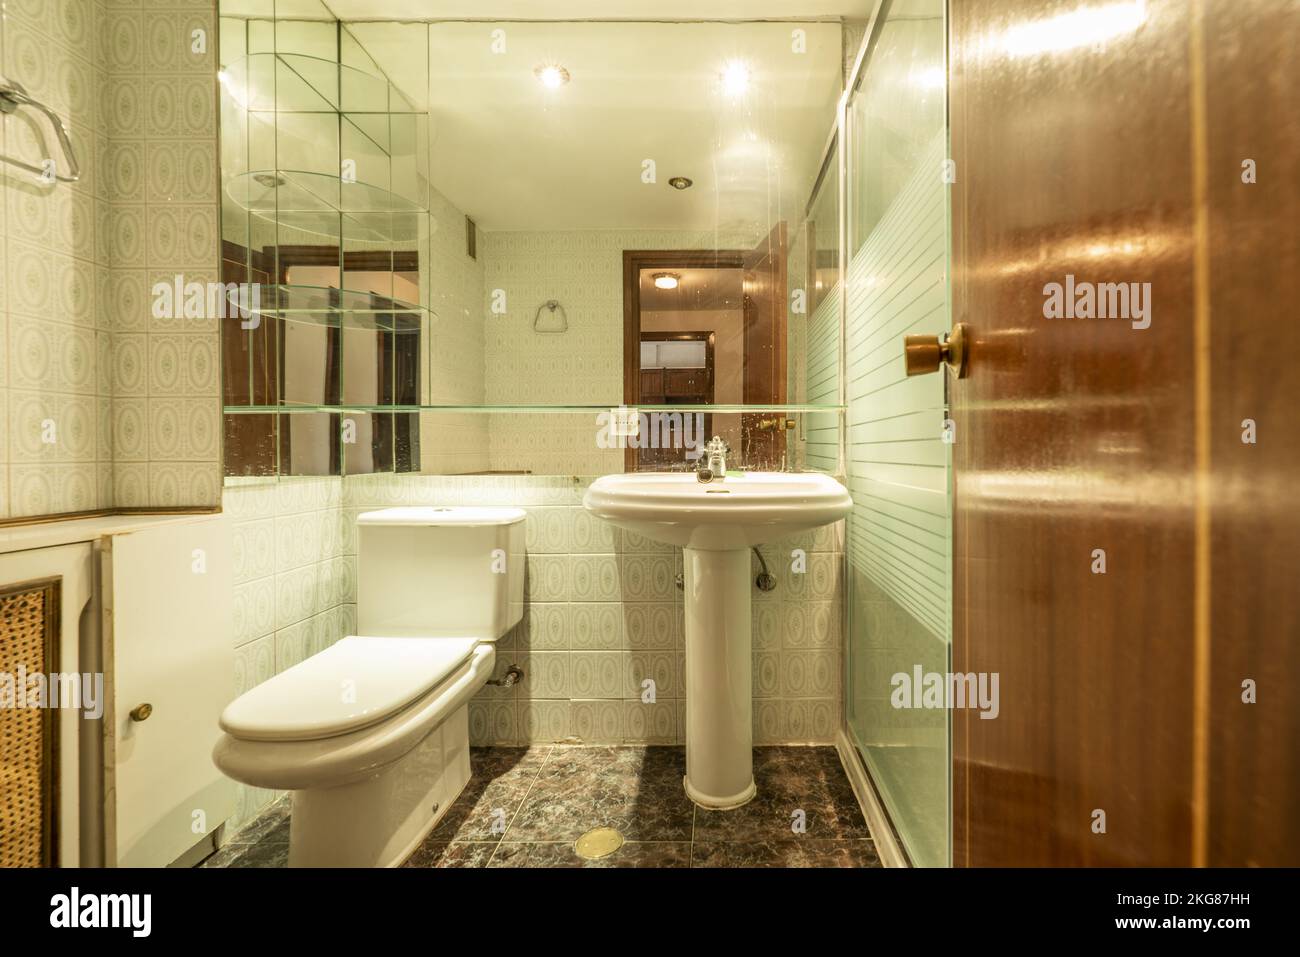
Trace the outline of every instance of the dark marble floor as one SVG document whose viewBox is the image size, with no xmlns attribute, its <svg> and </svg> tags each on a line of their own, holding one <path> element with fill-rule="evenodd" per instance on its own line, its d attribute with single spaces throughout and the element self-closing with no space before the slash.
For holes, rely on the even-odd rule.
<svg viewBox="0 0 1300 957">
<path fill-rule="evenodd" d="M 473 748 L 472 777 L 459 799 L 403 866 L 418 867 L 879 867 L 880 863 L 865 823 L 834 747 L 764 747 L 755 749 L 756 799 L 733 811 L 709 811 L 696 807 L 683 793 L 684 749 L 680 747 L 586 747 L 558 746 Z M 285 866 L 288 848 L 289 804 L 283 799 L 245 828 L 202 865 L 210 867 Z M 626 843 L 612 855 L 596 860 L 582 860 L 573 849 L 576 838 L 598 826 L 620 830 Z"/>
</svg>

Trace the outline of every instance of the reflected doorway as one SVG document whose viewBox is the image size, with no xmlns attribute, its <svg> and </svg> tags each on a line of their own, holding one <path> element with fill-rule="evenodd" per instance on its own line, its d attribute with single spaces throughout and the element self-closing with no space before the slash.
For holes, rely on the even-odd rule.
<svg viewBox="0 0 1300 957">
<path fill-rule="evenodd" d="M 660 407 L 660 415 L 648 417 L 649 434 L 642 434 L 625 452 L 625 471 L 650 471 L 689 467 L 698 459 L 703 444 L 716 433 L 731 447 L 734 461 L 747 468 L 778 469 L 785 466 L 785 435 L 774 423 L 784 423 L 784 417 L 752 413 L 709 413 L 700 407 L 751 405 L 778 407 L 786 401 L 786 225 L 781 222 L 758 246 L 749 250 L 625 250 L 624 255 L 624 403 L 631 407 Z M 681 415 L 663 407 L 683 406 Z"/>
</svg>

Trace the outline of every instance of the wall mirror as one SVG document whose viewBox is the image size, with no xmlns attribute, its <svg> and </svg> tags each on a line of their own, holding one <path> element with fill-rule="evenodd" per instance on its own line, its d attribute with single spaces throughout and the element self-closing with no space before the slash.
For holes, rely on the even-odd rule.
<svg viewBox="0 0 1300 957">
<path fill-rule="evenodd" d="M 839 426 L 839 315 L 818 336 L 813 319 L 838 271 L 838 172 L 832 140 L 846 59 L 839 22 L 334 22 L 328 15 L 276 20 L 253 12 L 227 15 L 222 5 L 223 281 L 259 285 L 263 320 L 254 328 L 227 322 L 225 362 L 227 474 L 327 474 L 369 472 L 596 474 L 627 469 L 688 467 L 709 435 L 723 435 L 738 465 L 767 468 L 817 467 L 816 446 Z M 656 420 L 611 444 L 601 415 L 624 405 Z M 661 421 L 671 427 L 667 444 L 655 443 Z"/>
</svg>

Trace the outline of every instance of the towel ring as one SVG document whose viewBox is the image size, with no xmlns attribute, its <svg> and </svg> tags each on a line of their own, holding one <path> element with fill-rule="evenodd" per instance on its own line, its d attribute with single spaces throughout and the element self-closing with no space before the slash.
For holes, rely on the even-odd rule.
<svg viewBox="0 0 1300 957">
<path fill-rule="evenodd" d="M 539 306 L 535 315 L 533 325 L 534 331 L 540 334 L 559 334 L 567 331 L 568 327 L 567 314 L 564 308 L 557 300 L 551 299 Z M 552 316 L 558 311 L 561 323 L 560 329 L 545 329 L 539 328 L 543 308 L 549 310 Z"/>
<path fill-rule="evenodd" d="M 22 85 L 14 81 L 0 81 L 0 113 L 13 114 L 20 106 L 28 105 L 44 114 L 50 121 L 64 153 L 69 171 L 68 175 L 59 175 L 56 166 L 54 177 L 56 181 L 68 183 L 77 182 L 80 177 L 80 168 L 66 127 L 53 110 L 31 97 Z M 0 156 L 0 161 L 44 177 L 48 176 L 47 169 L 29 164 L 9 157 Z"/>
</svg>

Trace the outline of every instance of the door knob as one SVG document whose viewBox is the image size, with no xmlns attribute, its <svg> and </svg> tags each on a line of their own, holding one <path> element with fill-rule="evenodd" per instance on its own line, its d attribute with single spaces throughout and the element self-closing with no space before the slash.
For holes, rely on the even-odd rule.
<svg viewBox="0 0 1300 957">
<path fill-rule="evenodd" d="M 142 722 L 146 720 L 151 716 L 153 709 L 151 703 L 143 703 L 132 709 L 129 713 L 130 718 L 136 722 Z"/>
<path fill-rule="evenodd" d="M 904 352 L 906 375 L 911 376 L 936 372 L 944 362 L 961 378 L 966 377 L 968 345 L 966 324 L 959 323 L 954 325 L 952 332 L 942 337 L 931 335 L 909 335 L 904 338 Z"/>
</svg>

